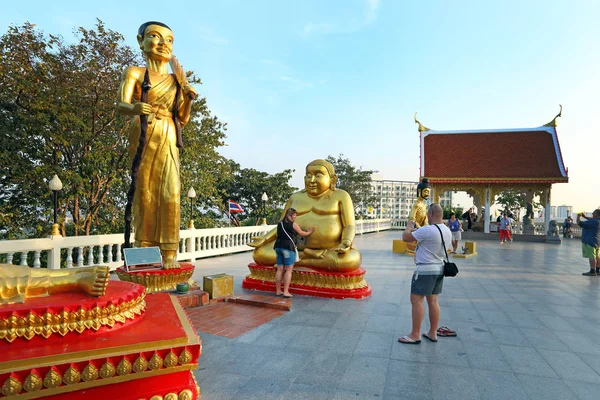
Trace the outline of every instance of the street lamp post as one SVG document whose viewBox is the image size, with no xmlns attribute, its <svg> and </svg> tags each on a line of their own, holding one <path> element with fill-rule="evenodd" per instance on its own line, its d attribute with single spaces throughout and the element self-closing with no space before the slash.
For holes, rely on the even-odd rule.
<svg viewBox="0 0 600 400">
<path fill-rule="evenodd" d="M 195 229 L 194 225 L 193 206 L 193 200 L 196 196 L 196 192 L 192 186 L 188 191 L 187 196 L 190 200 L 190 220 L 188 228 L 191 229 Z"/>
<path fill-rule="evenodd" d="M 267 225 L 266 218 L 266 202 L 268 201 L 268 197 L 265 191 L 262 195 L 261 197 L 263 204 L 263 218 L 262 225 Z"/>
<path fill-rule="evenodd" d="M 51 233 L 52 236 L 61 236 L 59 226 L 57 222 L 58 195 L 58 191 L 62 190 L 62 183 L 59 178 L 57 174 L 55 174 L 49 183 L 49 189 L 53 191 L 53 203 L 54 207 L 53 214 L 53 223 Z"/>
</svg>

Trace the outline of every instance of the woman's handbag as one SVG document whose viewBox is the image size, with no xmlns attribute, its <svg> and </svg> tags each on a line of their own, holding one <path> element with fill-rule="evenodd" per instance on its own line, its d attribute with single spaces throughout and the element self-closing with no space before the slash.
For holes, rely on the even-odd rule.
<svg viewBox="0 0 600 400">
<path fill-rule="evenodd" d="M 290 236 L 285 229 L 284 224 L 283 226 L 283 221 L 280 222 L 283 230 L 286 235 L 294 245 L 296 257 L 295 255 L 295 262 L 299 262 L 300 260 L 300 259 L 297 247 L 296 245 Z"/>
<path fill-rule="evenodd" d="M 437 225 L 435 225 L 438 230 L 440 233 L 443 247 L 446 258 L 446 260 L 444 260 L 444 270 L 443 272 L 445 277 L 455 277 L 458 273 L 459 271 L 455 263 L 453 263 L 449 262 L 448 256 L 445 244 L 441 230 Z"/>
</svg>

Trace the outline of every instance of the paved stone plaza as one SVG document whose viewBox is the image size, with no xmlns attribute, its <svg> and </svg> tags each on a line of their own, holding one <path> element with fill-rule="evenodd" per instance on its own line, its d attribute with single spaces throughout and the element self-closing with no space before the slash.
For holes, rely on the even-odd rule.
<svg viewBox="0 0 600 400">
<path fill-rule="evenodd" d="M 597 399 L 600 392 L 600 278 L 580 276 L 588 269 L 587 260 L 582 258 L 579 239 L 564 241 L 562 245 L 527 243 L 500 244 L 495 241 L 481 241 L 477 243 L 479 255 L 468 259 L 455 259 L 460 269 L 459 277 L 446 279 L 440 301 L 442 308 L 442 323 L 458 331 L 458 338 L 440 338 L 436 344 L 425 340 L 419 345 L 399 344 L 396 339 L 410 331 L 409 287 L 413 268 L 412 258 L 391 252 L 392 240 L 401 237 L 399 230 L 357 237 L 355 244 L 362 252 L 366 278 L 373 288 L 373 296 L 362 300 L 334 300 L 295 296 L 291 312 L 234 339 L 230 339 L 199 332 L 205 346 L 196 374 L 204 399 L 461 399 Z M 234 275 L 236 293 L 242 293 L 241 282 L 251 261 L 251 252 L 197 261 L 195 278 L 201 283 L 203 275 L 225 272 Z"/>
</svg>

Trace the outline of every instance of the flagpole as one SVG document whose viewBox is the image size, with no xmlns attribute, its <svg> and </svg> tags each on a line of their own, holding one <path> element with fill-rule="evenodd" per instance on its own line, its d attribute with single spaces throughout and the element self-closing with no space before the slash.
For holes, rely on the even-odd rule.
<svg viewBox="0 0 600 400">
<path fill-rule="evenodd" d="M 231 206 L 230 208 L 231 204 L 229 199 L 228 201 L 228 225 L 230 228 L 231 224 Z"/>
</svg>

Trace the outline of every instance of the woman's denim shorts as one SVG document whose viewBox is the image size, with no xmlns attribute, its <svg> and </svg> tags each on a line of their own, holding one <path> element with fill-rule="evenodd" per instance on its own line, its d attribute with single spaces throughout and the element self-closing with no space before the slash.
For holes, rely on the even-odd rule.
<svg viewBox="0 0 600 400">
<path fill-rule="evenodd" d="M 286 249 L 279 248 L 275 248 L 276 256 L 276 265 L 279 266 L 284 266 L 286 267 L 293 266 L 295 262 L 296 256 L 296 255 L 295 251 L 293 251 Z"/>
</svg>

